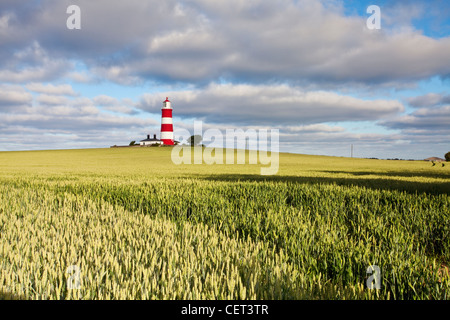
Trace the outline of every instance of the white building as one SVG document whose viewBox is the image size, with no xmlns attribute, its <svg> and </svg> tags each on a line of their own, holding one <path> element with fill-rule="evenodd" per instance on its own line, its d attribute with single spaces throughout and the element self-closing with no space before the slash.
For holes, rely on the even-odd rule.
<svg viewBox="0 0 450 320">
<path fill-rule="evenodd" d="M 163 143 L 164 142 L 156 138 L 156 134 L 154 134 L 153 138 L 150 138 L 150 135 L 147 135 L 147 139 L 141 140 L 140 143 L 141 146 L 158 145 L 162 145 Z"/>
</svg>

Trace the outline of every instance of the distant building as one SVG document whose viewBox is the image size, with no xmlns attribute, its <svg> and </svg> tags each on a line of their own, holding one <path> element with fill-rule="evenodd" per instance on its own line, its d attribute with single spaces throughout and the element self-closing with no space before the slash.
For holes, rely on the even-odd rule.
<svg viewBox="0 0 450 320">
<path fill-rule="evenodd" d="M 440 162 L 444 162 L 447 160 L 437 157 L 431 157 L 429 158 L 423 160 L 425 161 L 429 161 Z"/>
<path fill-rule="evenodd" d="M 140 142 L 140 146 L 158 145 L 162 145 L 163 143 L 164 142 L 156 138 L 156 134 L 154 134 L 153 138 L 150 138 L 150 135 L 147 135 L 147 139 L 141 140 Z"/>
</svg>

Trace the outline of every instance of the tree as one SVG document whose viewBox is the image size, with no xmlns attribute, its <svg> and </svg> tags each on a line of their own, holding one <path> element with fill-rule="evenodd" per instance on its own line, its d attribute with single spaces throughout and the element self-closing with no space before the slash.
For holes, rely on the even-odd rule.
<svg viewBox="0 0 450 320">
<path fill-rule="evenodd" d="M 133 146 L 136 145 L 136 141 L 131 141 L 129 145 L 129 146 Z"/>
<path fill-rule="evenodd" d="M 191 146 L 195 146 L 200 145 L 200 144 L 202 140 L 202 136 L 200 135 L 192 135 L 187 141 Z"/>
<path fill-rule="evenodd" d="M 445 156 L 445 160 L 448 162 L 450 162 L 450 151 L 446 153 Z"/>
</svg>

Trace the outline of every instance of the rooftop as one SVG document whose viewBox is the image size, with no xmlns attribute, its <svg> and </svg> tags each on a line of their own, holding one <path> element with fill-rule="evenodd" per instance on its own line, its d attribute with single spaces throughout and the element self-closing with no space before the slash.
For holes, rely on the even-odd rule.
<svg viewBox="0 0 450 320">
<path fill-rule="evenodd" d="M 150 135 L 147 135 L 147 139 L 141 140 L 141 142 L 148 141 L 162 141 L 156 138 L 156 134 L 154 134 L 153 138 L 150 138 Z"/>
</svg>

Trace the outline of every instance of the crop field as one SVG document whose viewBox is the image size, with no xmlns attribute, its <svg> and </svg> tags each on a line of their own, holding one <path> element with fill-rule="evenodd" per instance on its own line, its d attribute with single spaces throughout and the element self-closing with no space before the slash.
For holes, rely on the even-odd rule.
<svg viewBox="0 0 450 320">
<path fill-rule="evenodd" d="M 450 299 L 450 164 L 443 166 L 421 161 L 391 161 L 288 154 L 280 153 L 278 174 L 270 176 L 260 175 L 261 165 L 240 164 L 206 165 L 172 164 L 170 147 L 9 152 L 0 152 L 0 297 L 7 299 Z M 380 271 L 376 273 L 367 272 L 371 265 Z M 367 288 L 372 282 L 376 288 Z"/>
</svg>

